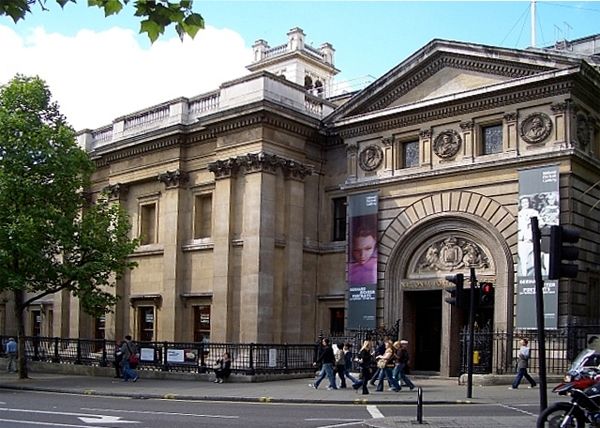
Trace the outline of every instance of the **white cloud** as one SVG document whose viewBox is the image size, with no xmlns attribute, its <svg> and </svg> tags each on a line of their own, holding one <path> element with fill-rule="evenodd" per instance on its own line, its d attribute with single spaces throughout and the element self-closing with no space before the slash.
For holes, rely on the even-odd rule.
<svg viewBox="0 0 600 428">
<path fill-rule="evenodd" d="M 190 97 L 218 88 L 221 83 L 247 74 L 245 67 L 252 61 L 252 49 L 246 47 L 243 38 L 234 31 L 209 27 L 199 32 L 194 40 L 187 38 L 182 43 L 178 38 L 160 39 L 148 48 L 141 47 L 136 40 L 136 34 L 131 30 L 116 27 L 102 32 L 84 29 L 71 38 L 57 33 L 48 33 L 42 28 L 37 28 L 24 38 L 6 26 L 0 25 L 0 45 L 2 49 L 2 66 L 0 70 L 0 84 L 6 83 L 17 73 L 28 75 L 38 75 L 46 81 L 62 112 L 75 129 L 94 128 L 109 124 L 117 117 L 181 96 Z"/>
</svg>

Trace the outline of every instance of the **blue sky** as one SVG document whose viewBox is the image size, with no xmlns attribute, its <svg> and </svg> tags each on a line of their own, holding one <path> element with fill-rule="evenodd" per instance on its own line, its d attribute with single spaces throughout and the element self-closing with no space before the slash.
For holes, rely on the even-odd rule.
<svg viewBox="0 0 600 428">
<path fill-rule="evenodd" d="M 335 66 L 340 69 L 339 82 L 369 75 L 379 77 L 432 39 L 438 38 L 525 49 L 530 43 L 530 1 L 411 2 L 407 1 L 301 1 L 197 1 L 194 7 L 205 19 L 208 28 L 193 42 L 180 43 L 172 29 L 153 47 L 143 36 L 138 36 L 139 21 L 126 11 L 107 19 L 99 9 L 87 7 L 85 0 L 67 6 L 63 11 L 49 0 L 50 12 L 43 12 L 36 8 L 25 20 L 15 24 L 8 18 L 0 17 L 0 51 L 4 51 L 0 65 L 0 84 L 17 73 L 38 74 L 48 82 L 63 111 L 76 129 L 97 127 L 111 122 L 113 118 L 177 96 L 192 96 L 217 88 L 220 82 L 241 76 L 251 58 L 251 45 L 259 38 L 267 40 L 273 46 L 285 43 L 287 31 L 296 26 L 304 30 L 308 42 L 317 46 L 328 41 L 335 49 Z M 574 39 L 600 33 L 600 1 L 537 1 L 537 46 L 549 45 L 562 38 Z"/>
</svg>

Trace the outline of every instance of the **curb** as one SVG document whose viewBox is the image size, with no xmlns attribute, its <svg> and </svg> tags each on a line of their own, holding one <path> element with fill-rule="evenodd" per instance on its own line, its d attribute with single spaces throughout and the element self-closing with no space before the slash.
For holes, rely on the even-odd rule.
<svg viewBox="0 0 600 428">
<path fill-rule="evenodd" d="M 417 404 L 416 399 L 407 399 L 394 401 L 373 399 L 357 398 L 344 400 L 338 399 L 329 400 L 317 399 L 287 398 L 276 398 L 268 396 L 256 397 L 209 396 L 191 395 L 185 395 L 173 393 L 149 393 L 105 392 L 99 391 L 92 389 L 61 389 L 49 387 L 45 387 L 21 385 L 0 385 L 0 389 L 27 391 L 33 391 L 57 393 L 94 396 L 121 397 L 126 397 L 134 399 L 157 399 L 174 400 L 197 401 L 218 401 L 235 402 L 268 403 L 332 404 L 353 405 L 397 405 L 401 406 L 408 405 L 413 406 Z M 426 400 L 423 404 L 476 404 L 474 401 L 466 400 Z"/>
</svg>

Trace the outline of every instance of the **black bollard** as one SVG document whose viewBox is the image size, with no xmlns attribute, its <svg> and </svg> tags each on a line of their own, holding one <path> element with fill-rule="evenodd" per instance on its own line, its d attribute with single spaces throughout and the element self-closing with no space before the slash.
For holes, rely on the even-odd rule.
<svg viewBox="0 0 600 428">
<path fill-rule="evenodd" d="M 417 422 L 420 424 L 424 423 L 423 422 L 423 392 L 421 387 L 417 387 Z"/>
</svg>

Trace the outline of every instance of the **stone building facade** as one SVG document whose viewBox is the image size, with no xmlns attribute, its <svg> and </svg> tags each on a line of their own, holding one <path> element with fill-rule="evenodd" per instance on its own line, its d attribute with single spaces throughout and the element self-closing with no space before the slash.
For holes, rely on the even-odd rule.
<svg viewBox="0 0 600 428">
<path fill-rule="evenodd" d="M 131 257 L 140 265 L 117 282 L 114 292 L 122 297 L 114 312 L 97 321 L 82 313 L 74 297 L 60 295 L 31 309 L 30 328 L 43 335 L 117 338 L 131 332 L 137 340 L 196 341 L 205 336 L 213 342 L 311 343 L 320 331 L 343 331 L 347 312 L 346 264 L 347 260 L 346 200 L 350 196 L 366 192 L 378 193 L 378 252 L 376 314 L 377 325 L 399 325 L 401 336 L 409 340 L 419 369 L 455 373 L 458 332 L 464 322 L 464 313 L 445 302 L 446 275 L 476 268 L 478 278 L 495 284 L 495 301 L 479 321 L 494 329 L 509 330 L 515 328 L 518 222 L 519 171 L 550 165 L 559 166 L 560 222 L 578 227 L 582 232 L 578 278 L 558 283 L 558 324 L 600 324 L 600 290 L 598 210 L 594 206 L 600 195 L 594 184 L 600 179 L 600 82 L 599 35 L 542 49 L 517 50 L 435 39 L 360 92 L 331 97 L 328 90 L 335 74 L 332 45 L 326 43 L 316 50 L 305 43 L 301 28 L 289 31 L 287 44 L 272 48 L 263 40 L 256 41 L 252 73 L 201 96 L 172 100 L 120 118 L 100 129 L 82 131 L 78 138 L 97 163 L 92 192 L 109 191 L 114 201 L 126 207 L 133 222 L 132 234 L 143 243 Z"/>
</svg>

